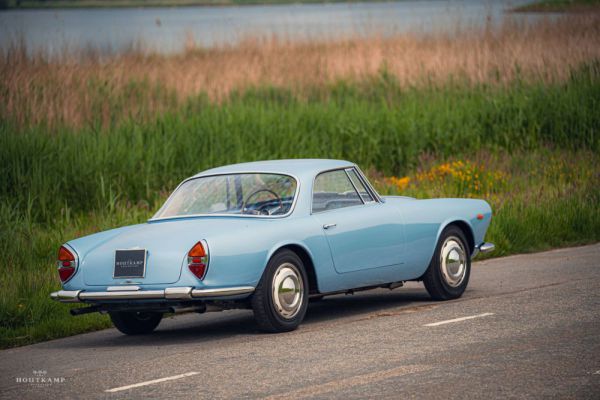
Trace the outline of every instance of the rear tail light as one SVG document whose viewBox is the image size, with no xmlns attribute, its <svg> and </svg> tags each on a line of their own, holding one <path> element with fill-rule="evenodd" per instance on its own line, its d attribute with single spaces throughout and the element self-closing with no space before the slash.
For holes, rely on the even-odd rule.
<svg viewBox="0 0 600 400">
<path fill-rule="evenodd" d="M 74 273 L 77 267 L 76 263 L 76 259 L 72 252 L 65 247 L 61 246 L 58 253 L 58 259 L 57 263 L 59 276 L 62 283 L 64 283 L 70 279 Z"/>
<path fill-rule="evenodd" d="M 199 279 L 203 279 L 205 275 L 207 267 L 208 261 L 208 257 L 207 250 L 205 246 L 202 242 L 198 242 L 192 247 L 188 253 L 187 261 L 188 263 L 188 267 L 193 274 Z"/>
</svg>

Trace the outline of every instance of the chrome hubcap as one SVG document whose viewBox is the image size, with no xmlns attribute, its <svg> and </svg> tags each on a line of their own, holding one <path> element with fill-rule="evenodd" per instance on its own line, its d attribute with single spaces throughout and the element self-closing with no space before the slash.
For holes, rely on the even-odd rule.
<svg viewBox="0 0 600 400">
<path fill-rule="evenodd" d="M 442 274 L 446 283 L 452 287 L 457 287 L 462 283 L 466 275 L 467 267 L 467 258 L 465 250 L 462 243 L 458 238 L 451 236 L 446 239 L 441 249 L 441 258 L 440 262 Z"/>
<path fill-rule="evenodd" d="M 290 319 L 296 315 L 300 309 L 304 295 L 304 287 L 300 272 L 296 266 L 290 263 L 284 263 L 278 267 L 273 277 L 272 291 L 274 304 L 277 311 L 283 318 Z"/>
</svg>

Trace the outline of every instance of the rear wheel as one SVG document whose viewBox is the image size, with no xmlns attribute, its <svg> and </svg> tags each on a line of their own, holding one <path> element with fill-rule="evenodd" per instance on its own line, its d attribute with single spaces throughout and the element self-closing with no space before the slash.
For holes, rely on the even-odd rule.
<svg viewBox="0 0 600 400">
<path fill-rule="evenodd" d="M 270 260 L 256 289 L 252 298 L 252 306 L 256 322 L 261 330 L 268 332 L 284 332 L 296 329 L 304 318 L 307 309 L 309 288 L 307 277 L 302 260 L 292 251 L 285 249 L 276 253 Z"/>
<path fill-rule="evenodd" d="M 121 311 L 117 312 L 110 312 L 109 315 L 115 327 L 121 332 L 128 335 L 135 335 L 151 333 L 159 324 L 162 319 L 163 315 L 162 313 L 154 312 L 126 312 Z"/>
<path fill-rule="evenodd" d="M 445 300 L 454 299 L 460 297 L 467 287 L 470 275 L 471 262 L 469 250 L 465 236 L 461 229 L 455 226 L 448 226 L 442 233 L 429 266 L 423 278 L 424 284 L 428 292 L 434 300 Z"/>
</svg>

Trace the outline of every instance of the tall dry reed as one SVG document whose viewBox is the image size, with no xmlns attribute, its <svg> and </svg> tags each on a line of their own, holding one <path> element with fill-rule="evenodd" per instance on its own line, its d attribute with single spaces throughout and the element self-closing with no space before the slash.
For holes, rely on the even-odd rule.
<svg viewBox="0 0 600 400">
<path fill-rule="evenodd" d="M 451 78 L 470 83 L 503 84 L 517 79 L 553 82 L 565 79 L 573 68 L 585 62 L 600 59 L 600 12 L 586 15 L 571 15 L 532 24 L 519 23 L 507 17 L 499 28 L 459 29 L 451 34 L 411 35 L 407 34 L 390 37 L 353 38 L 324 42 L 292 42 L 275 39 L 247 39 L 236 45 L 205 49 L 188 42 L 184 54 L 168 56 L 145 54 L 135 50 L 124 54 L 100 57 L 92 51 L 83 54 L 66 54 L 59 59 L 49 59 L 41 54 L 28 56 L 24 45 L 18 45 L 0 56 L 0 117 L 21 127 L 39 123 L 55 124 L 78 127 L 100 118 L 105 124 L 129 117 L 148 117 L 177 106 L 183 99 L 202 93 L 217 101 L 224 99 L 232 92 L 255 86 L 275 86 L 288 88 L 301 95 L 309 89 L 340 80 L 364 80 L 384 71 L 403 85 L 442 84 Z"/>
</svg>

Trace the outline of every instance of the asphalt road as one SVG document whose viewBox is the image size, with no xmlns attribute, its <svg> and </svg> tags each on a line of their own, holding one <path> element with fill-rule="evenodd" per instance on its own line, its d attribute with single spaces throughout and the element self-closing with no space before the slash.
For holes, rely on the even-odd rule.
<svg viewBox="0 0 600 400">
<path fill-rule="evenodd" d="M 296 332 L 272 335 L 257 333 L 250 311 L 233 311 L 200 315 L 183 315 L 163 321 L 154 335 L 139 337 L 127 337 L 111 329 L 0 352 L 0 397 L 14 399 L 47 398 L 269 398 L 341 398 L 345 399 L 388 398 L 600 398 L 600 244 L 510 257 L 474 263 L 470 287 L 461 299 L 448 302 L 431 302 L 422 286 L 415 283 L 393 291 L 381 290 L 333 297 L 311 304 L 304 324 Z M 52 377 L 54 383 L 30 383 L 22 380 L 35 378 L 34 371 L 47 380 Z"/>
</svg>

